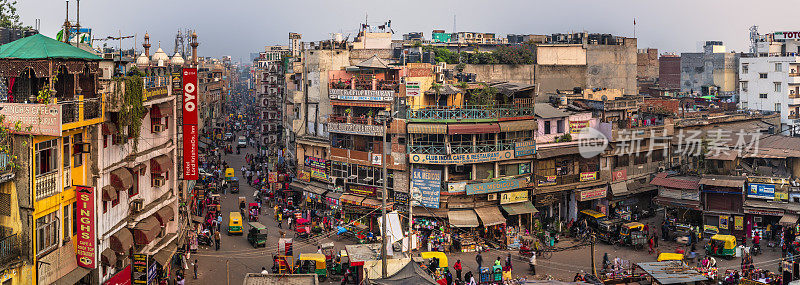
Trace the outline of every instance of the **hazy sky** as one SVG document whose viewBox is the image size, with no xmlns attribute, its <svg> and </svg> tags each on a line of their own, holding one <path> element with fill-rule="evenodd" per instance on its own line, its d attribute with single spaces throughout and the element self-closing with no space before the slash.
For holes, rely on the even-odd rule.
<svg viewBox="0 0 800 285">
<path fill-rule="evenodd" d="M 633 36 L 633 19 L 636 18 L 636 34 L 639 48 L 654 47 L 663 52 L 687 52 L 697 50 L 699 42 L 709 40 L 723 40 L 730 50 L 747 51 L 749 43 L 749 26 L 758 25 L 761 33 L 800 29 L 794 9 L 796 2 L 787 0 L 769 1 L 756 5 L 754 1 L 689 0 L 654 1 L 614 0 L 573 1 L 569 0 L 536 1 L 532 0 L 514 1 L 495 0 L 491 1 L 462 0 L 458 1 L 418 0 L 395 1 L 373 0 L 167 0 L 82 0 L 81 5 L 81 25 L 93 28 L 93 36 L 97 38 L 112 35 L 138 35 L 136 43 L 140 51 L 144 32 L 150 32 L 152 45 L 157 48 L 159 40 L 167 53 L 172 54 L 176 30 L 197 29 L 200 44 L 199 55 L 206 56 L 232 55 L 234 59 L 247 58 L 250 52 L 262 51 L 265 45 L 288 45 L 288 32 L 302 33 L 304 42 L 330 38 L 330 33 L 339 32 L 354 35 L 368 13 L 369 24 L 377 25 L 391 19 L 396 39 L 401 38 L 403 33 L 421 30 L 428 39 L 432 29 L 453 30 L 453 16 L 456 15 L 457 31 L 493 32 L 499 34 L 546 34 L 578 31 Z M 41 33 L 54 37 L 65 18 L 65 0 L 18 0 L 19 13 L 24 24 L 33 25 L 36 18 L 41 19 Z M 70 19 L 75 19 L 75 0 L 70 0 Z M 131 47 L 135 42 L 127 39 L 122 46 Z"/>
</svg>

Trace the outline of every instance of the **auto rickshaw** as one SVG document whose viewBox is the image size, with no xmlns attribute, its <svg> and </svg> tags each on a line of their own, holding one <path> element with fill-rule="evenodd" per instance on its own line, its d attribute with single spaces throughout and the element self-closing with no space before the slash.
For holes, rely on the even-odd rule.
<svg viewBox="0 0 800 285">
<path fill-rule="evenodd" d="M 232 168 L 226 168 L 225 173 L 225 179 L 228 180 L 231 178 L 235 177 L 235 170 Z"/>
<path fill-rule="evenodd" d="M 603 220 L 599 222 L 597 231 L 597 235 L 598 239 L 610 244 L 616 238 L 618 231 L 619 233 L 620 226 L 624 221 L 621 219 L 610 219 L 608 220 Z"/>
<path fill-rule="evenodd" d="M 421 252 L 419 256 L 423 259 L 430 259 L 434 258 L 438 259 L 438 264 L 434 264 L 435 268 L 435 269 L 440 270 L 447 271 L 449 265 L 447 257 L 443 252 Z"/>
<path fill-rule="evenodd" d="M 247 224 L 249 224 L 250 228 L 247 237 L 248 242 L 255 248 L 259 247 L 265 247 L 267 239 L 267 231 L 266 227 L 262 224 L 257 222 L 251 222 Z"/>
<path fill-rule="evenodd" d="M 228 235 L 239 234 L 239 235 L 243 234 L 242 225 L 242 217 L 241 213 L 237 212 L 230 212 L 229 216 Z"/>
<path fill-rule="evenodd" d="M 711 237 L 706 247 L 706 254 L 709 255 L 721 256 L 727 259 L 731 259 L 736 253 L 736 248 L 737 244 L 735 236 L 730 235 L 724 235 L 718 234 Z"/>
<path fill-rule="evenodd" d="M 230 179 L 229 177 L 228 185 L 230 193 L 239 193 L 239 178 L 237 177 L 231 177 Z"/>
<path fill-rule="evenodd" d="M 600 222 L 606 220 L 607 218 L 608 217 L 604 214 L 593 210 L 584 210 L 580 212 L 580 219 L 585 219 L 587 222 L 587 224 L 590 228 L 597 229 Z"/>
<path fill-rule="evenodd" d="M 685 258 L 683 254 L 675 253 L 660 253 L 657 259 L 658 262 L 665 261 L 681 261 Z"/>
<path fill-rule="evenodd" d="M 318 275 L 318 279 L 323 282 L 325 281 L 328 275 L 326 263 L 326 258 L 324 254 L 312 253 L 301 253 L 298 258 L 298 265 L 300 266 L 299 270 L 300 274 L 309 274 L 313 273 Z"/>
<path fill-rule="evenodd" d="M 646 242 L 647 237 L 645 233 L 643 232 L 644 228 L 644 224 L 637 222 L 630 222 L 621 225 L 619 232 L 619 244 L 624 245 L 636 247 L 643 247 Z"/>
</svg>

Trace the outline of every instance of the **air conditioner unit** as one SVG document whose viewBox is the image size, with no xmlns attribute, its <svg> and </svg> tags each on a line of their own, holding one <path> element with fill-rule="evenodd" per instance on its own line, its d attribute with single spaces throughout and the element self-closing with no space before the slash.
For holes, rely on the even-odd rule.
<svg viewBox="0 0 800 285">
<path fill-rule="evenodd" d="M 161 132 L 165 130 L 166 128 L 167 127 L 163 124 L 156 124 L 152 125 L 152 132 Z"/>
<path fill-rule="evenodd" d="M 132 200 L 130 205 L 130 209 L 132 213 L 138 213 L 142 210 L 143 206 L 143 199 L 139 198 L 141 199 L 136 199 Z"/>
<path fill-rule="evenodd" d="M 434 73 L 442 73 L 442 67 L 438 65 L 436 66 L 434 66 Z"/>
<path fill-rule="evenodd" d="M 166 181 L 167 180 L 163 177 L 154 177 L 151 179 L 151 183 L 152 187 L 160 187 L 164 185 Z"/>
<path fill-rule="evenodd" d="M 490 193 L 492 194 L 488 194 L 488 199 L 486 200 L 490 201 L 494 201 L 498 200 L 497 193 Z"/>
</svg>

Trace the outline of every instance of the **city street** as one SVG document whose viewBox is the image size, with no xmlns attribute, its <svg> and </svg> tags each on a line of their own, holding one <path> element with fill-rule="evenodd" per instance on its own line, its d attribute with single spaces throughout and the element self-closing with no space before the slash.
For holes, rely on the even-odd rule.
<svg viewBox="0 0 800 285">
<path fill-rule="evenodd" d="M 283 229 L 279 228 L 272 214 L 272 209 L 265 209 L 258 220 L 270 229 L 266 248 L 253 248 L 246 240 L 247 225 L 243 236 L 230 236 L 222 234 L 222 246 L 218 252 L 212 247 L 202 247 L 197 253 L 191 255 L 190 261 L 198 260 L 198 280 L 192 279 L 192 269 L 187 270 L 188 284 L 222 284 L 221 280 L 227 280 L 232 284 L 241 284 L 246 273 L 260 272 L 264 266 L 268 271 L 272 266 L 271 255 L 277 252 L 279 232 L 284 231 L 287 237 L 293 237 L 293 232 L 286 229 L 287 225 L 283 222 Z M 538 259 L 537 278 L 545 278 L 549 275 L 555 279 L 571 281 L 575 274 L 581 271 L 591 272 L 591 261 L 590 246 L 578 248 L 554 253 L 550 259 Z M 244 155 L 254 152 L 252 146 L 242 150 L 241 155 L 229 154 L 223 157 L 242 180 L 240 194 L 222 193 L 223 234 L 228 223 L 228 212 L 238 211 L 238 196 L 247 197 L 248 202 L 254 202 L 253 193 L 256 189 L 246 184 L 239 171 L 244 164 Z M 656 260 L 657 254 L 648 254 L 647 249 L 639 250 L 628 248 L 618 248 L 601 242 L 596 244 L 594 256 L 598 271 L 602 268 L 602 257 L 607 252 L 610 259 L 618 257 L 630 262 L 647 262 Z M 484 264 L 491 264 L 498 256 L 504 261 L 508 253 L 513 255 L 514 276 L 530 276 L 528 264 L 516 251 L 491 250 L 482 254 Z M 319 239 L 314 244 L 301 240 L 294 240 L 293 248 L 295 254 L 316 252 L 318 243 L 334 242 L 336 251 L 344 249 L 344 245 L 354 242 L 344 238 L 338 240 L 335 235 L 330 238 Z M 755 266 L 769 270 L 777 270 L 777 261 L 780 257 L 780 249 L 765 248 L 763 254 L 754 258 Z M 475 259 L 476 253 L 448 253 L 450 267 L 460 258 L 464 268 L 463 272 L 475 271 L 477 267 Z M 727 269 L 740 270 L 740 259 L 725 260 L 717 257 L 719 271 L 723 273 Z M 673 252 L 682 247 L 675 243 L 661 241 L 657 250 L 661 252 Z M 560 248 L 569 247 L 577 242 L 568 238 L 555 245 Z M 651 225 L 660 224 L 660 220 L 654 218 L 648 221 Z M 329 278 L 326 283 L 337 283 Z M 698 251 L 702 251 L 698 245 Z"/>
</svg>

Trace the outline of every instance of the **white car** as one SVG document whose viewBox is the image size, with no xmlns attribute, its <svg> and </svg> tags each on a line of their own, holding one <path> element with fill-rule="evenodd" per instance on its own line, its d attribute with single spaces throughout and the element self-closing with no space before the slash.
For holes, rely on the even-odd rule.
<svg viewBox="0 0 800 285">
<path fill-rule="evenodd" d="M 247 144 L 247 139 L 243 136 L 239 136 L 237 144 L 237 147 L 242 148 L 246 148 Z"/>
</svg>

